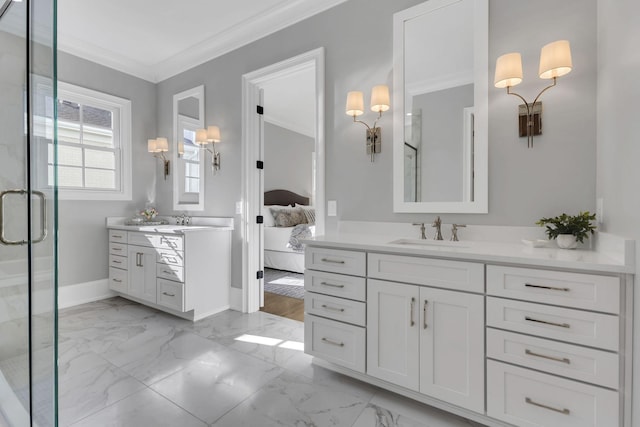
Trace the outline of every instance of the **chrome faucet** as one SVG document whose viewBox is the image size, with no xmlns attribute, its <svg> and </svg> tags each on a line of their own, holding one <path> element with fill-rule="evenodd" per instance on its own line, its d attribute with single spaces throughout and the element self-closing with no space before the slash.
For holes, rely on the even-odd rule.
<svg viewBox="0 0 640 427">
<path fill-rule="evenodd" d="M 421 238 L 422 240 L 427 239 L 426 232 L 426 228 L 424 223 L 413 223 L 412 225 L 416 226 L 420 226 Z"/>
<path fill-rule="evenodd" d="M 172 216 L 176 221 L 176 225 L 189 225 L 191 221 L 191 217 L 186 215 L 184 213 L 178 216 Z"/>
<path fill-rule="evenodd" d="M 436 229 L 436 233 L 434 237 L 434 240 L 443 240 L 443 238 L 441 232 L 441 226 L 442 222 L 440 217 L 438 216 L 434 222 L 432 223 L 432 227 L 435 227 Z"/>
<path fill-rule="evenodd" d="M 465 227 L 467 226 L 463 224 L 452 224 L 452 230 L 451 241 L 459 241 L 457 234 L 458 228 Z"/>
</svg>

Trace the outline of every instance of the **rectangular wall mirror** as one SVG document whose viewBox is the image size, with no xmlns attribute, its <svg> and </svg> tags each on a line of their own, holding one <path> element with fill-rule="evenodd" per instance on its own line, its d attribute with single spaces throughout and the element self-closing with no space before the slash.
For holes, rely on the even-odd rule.
<svg viewBox="0 0 640 427">
<path fill-rule="evenodd" d="M 173 175 L 173 210 L 199 211 L 204 210 L 204 188 L 205 182 L 204 153 L 196 143 L 195 138 L 196 130 L 204 127 L 204 86 L 202 85 L 177 94 L 173 98 L 173 128 L 174 132 L 172 149 L 174 170 Z"/>
<path fill-rule="evenodd" d="M 488 145 L 487 141 L 488 77 L 488 0 L 431 0 L 394 14 L 394 171 L 394 212 L 451 213 L 488 213 Z"/>
</svg>

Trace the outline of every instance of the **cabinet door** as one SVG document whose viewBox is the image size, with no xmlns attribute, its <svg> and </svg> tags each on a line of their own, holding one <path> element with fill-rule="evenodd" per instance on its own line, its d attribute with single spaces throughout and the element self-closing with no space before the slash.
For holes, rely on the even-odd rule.
<svg viewBox="0 0 640 427">
<path fill-rule="evenodd" d="M 416 391 L 419 391 L 419 321 L 418 310 L 419 288 L 415 286 L 374 280 L 368 280 L 367 289 L 367 374 Z"/>
<path fill-rule="evenodd" d="M 155 249 L 151 248 L 135 246 L 128 246 L 129 273 L 129 280 L 128 293 L 131 295 L 153 303 L 156 303 L 156 253 Z"/>
<path fill-rule="evenodd" d="M 484 296 L 424 287 L 420 289 L 420 392 L 427 395 L 479 412 L 484 413 Z"/>
</svg>

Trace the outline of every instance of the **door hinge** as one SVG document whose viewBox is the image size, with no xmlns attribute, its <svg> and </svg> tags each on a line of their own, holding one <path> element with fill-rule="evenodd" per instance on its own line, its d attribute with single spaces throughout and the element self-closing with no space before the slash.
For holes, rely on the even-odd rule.
<svg viewBox="0 0 640 427">
<path fill-rule="evenodd" d="M 263 106 L 257 105 L 257 114 L 262 115 L 264 114 L 264 108 Z"/>
<path fill-rule="evenodd" d="M 262 270 L 259 271 L 258 270 L 256 275 L 257 279 L 263 279 L 264 277 L 264 271 Z"/>
<path fill-rule="evenodd" d="M 264 220 L 264 217 L 261 215 L 260 215 L 256 217 L 256 222 L 259 224 L 263 224 Z"/>
<path fill-rule="evenodd" d="M 264 162 L 259 160 L 256 163 L 257 170 L 258 169 L 264 169 Z"/>
</svg>

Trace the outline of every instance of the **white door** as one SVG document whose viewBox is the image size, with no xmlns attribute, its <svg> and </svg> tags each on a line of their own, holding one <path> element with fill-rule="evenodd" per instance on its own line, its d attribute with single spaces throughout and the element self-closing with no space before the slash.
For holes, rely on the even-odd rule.
<svg viewBox="0 0 640 427">
<path fill-rule="evenodd" d="M 128 294 L 145 300 L 154 303 L 156 302 L 156 249 L 136 246 L 128 246 L 129 274 L 129 285 Z"/>
<path fill-rule="evenodd" d="M 420 392 L 427 395 L 479 412 L 484 413 L 484 297 L 479 295 L 422 287 L 420 293 Z"/>
<path fill-rule="evenodd" d="M 259 225 L 258 252 L 258 270 L 264 272 L 264 224 Z M 258 114 L 259 125 L 258 140 L 258 147 L 259 159 L 264 162 L 264 114 Z M 261 213 L 259 215 L 264 215 L 264 169 L 258 169 L 259 176 L 258 193 L 258 206 Z M 264 308 L 264 278 L 258 279 L 259 289 L 259 306 Z M 259 106 L 264 107 L 264 91 L 261 87 L 259 90 Z"/>
<path fill-rule="evenodd" d="M 419 390 L 419 317 L 418 309 L 419 287 L 412 285 L 408 285 L 368 279 L 367 294 L 367 374 L 416 391 Z"/>
</svg>

